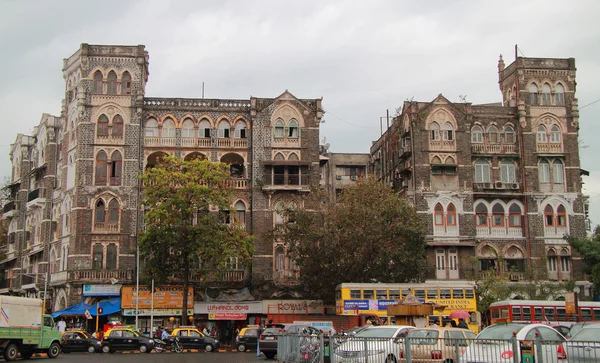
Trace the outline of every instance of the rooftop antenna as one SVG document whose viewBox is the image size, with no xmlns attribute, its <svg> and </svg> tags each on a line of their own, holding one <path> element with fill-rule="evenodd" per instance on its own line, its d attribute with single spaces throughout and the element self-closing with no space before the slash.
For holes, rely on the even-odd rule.
<svg viewBox="0 0 600 363">
<path fill-rule="evenodd" d="M 466 99 L 467 95 L 459 95 L 459 99 L 464 103 L 467 103 Z"/>
<path fill-rule="evenodd" d="M 202 97 L 200 98 L 204 99 L 204 80 L 202 83 Z"/>
</svg>

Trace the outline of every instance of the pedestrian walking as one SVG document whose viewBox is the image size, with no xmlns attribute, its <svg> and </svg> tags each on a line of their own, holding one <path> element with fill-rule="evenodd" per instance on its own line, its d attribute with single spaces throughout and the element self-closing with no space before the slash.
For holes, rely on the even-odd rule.
<svg viewBox="0 0 600 363">
<path fill-rule="evenodd" d="M 257 343 L 257 357 L 259 357 L 261 356 L 260 347 L 260 337 L 262 334 L 264 329 L 263 328 L 263 324 L 261 323 L 258 328 L 257 331 L 257 338 L 258 336 Z"/>
</svg>

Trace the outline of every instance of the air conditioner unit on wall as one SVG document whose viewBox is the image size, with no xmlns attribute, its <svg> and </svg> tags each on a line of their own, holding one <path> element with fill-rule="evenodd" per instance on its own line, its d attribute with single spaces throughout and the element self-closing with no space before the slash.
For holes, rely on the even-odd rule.
<svg viewBox="0 0 600 363">
<path fill-rule="evenodd" d="M 349 178 L 353 181 L 356 181 L 357 180 L 357 176 L 352 176 Z"/>
<path fill-rule="evenodd" d="M 338 180 L 342 180 L 342 176 L 341 175 L 337 175 L 336 178 Z"/>
<path fill-rule="evenodd" d="M 500 181 L 496 181 L 494 185 L 494 188 L 497 189 L 505 189 L 505 185 L 504 183 Z"/>
<path fill-rule="evenodd" d="M 520 188 L 520 187 L 519 183 L 513 183 L 509 184 L 510 189 L 515 190 L 519 190 Z"/>
</svg>

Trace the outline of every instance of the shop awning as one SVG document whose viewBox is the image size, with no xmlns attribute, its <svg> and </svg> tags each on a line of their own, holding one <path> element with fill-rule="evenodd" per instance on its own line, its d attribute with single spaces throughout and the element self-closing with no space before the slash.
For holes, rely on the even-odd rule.
<svg viewBox="0 0 600 363">
<path fill-rule="evenodd" d="M 96 304 L 87 304 L 82 301 L 75 305 L 63 310 L 52 313 L 52 317 L 55 318 L 61 316 L 84 316 L 87 309 L 92 316 L 96 316 Z M 121 308 L 121 298 L 112 298 L 105 300 L 99 302 L 99 306 L 103 311 L 99 314 L 100 316 L 111 315 L 115 313 L 120 312 Z"/>
</svg>

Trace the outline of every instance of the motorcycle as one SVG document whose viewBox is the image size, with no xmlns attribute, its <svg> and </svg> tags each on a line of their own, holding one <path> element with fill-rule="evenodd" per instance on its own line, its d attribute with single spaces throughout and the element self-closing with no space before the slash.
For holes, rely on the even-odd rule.
<svg viewBox="0 0 600 363">
<path fill-rule="evenodd" d="M 160 339 L 154 339 L 155 345 L 155 350 L 157 353 L 161 353 L 166 350 L 171 350 L 169 351 L 177 353 L 181 353 L 183 352 L 183 348 L 180 342 L 178 337 L 169 338 L 166 342 Z"/>
</svg>

